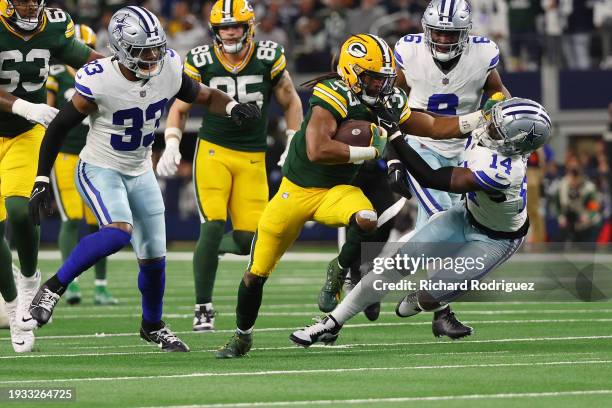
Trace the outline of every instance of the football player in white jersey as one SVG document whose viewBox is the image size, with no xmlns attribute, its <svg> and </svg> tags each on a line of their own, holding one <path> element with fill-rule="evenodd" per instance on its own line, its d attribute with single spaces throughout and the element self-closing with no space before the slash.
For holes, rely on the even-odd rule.
<svg viewBox="0 0 612 408">
<path fill-rule="evenodd" d="M 398 77 L 396 85 L 409 93 L 409 105 L 412 110 L 421 110 L 443 115 L 459 115 L 478 111 L 484 93 L 486 98 L 500 91 L 506 97 L 511 97 L 496 69 L 499 61 L 499 51 L 497 45 L 486 37 L 469 36 L 469 32 L 472 26 L 472 13 L 468 0 L 432 0 L 425 11 L 422 20 L 423 34 L 406 35 L 396 43 L 394 51 L 397 63 Z M 435 168 L 460 165 L 465 145 L 465 140 L 435 140 L 423 137 L 410 137 L 409 143 L 429 165 Z M 426 223 L 431 215 L 449 208 L 460 199 L 460 195 L 424 188 L 412 177 L 408 178 L 419 204 L 416 224 L 417 228 Z"/>
<path fill-rule="evenodd" d="M 140 334 L 143 339 L 156 344 L 164 351 L 189 352 L 188 346 L 175 336 L 162 320 L 162 308 L 165 283 L 165 265 L 166 243 L 163 200 L 151 165 L 151 146 L 167 101 L 175 97 L 186 102 L 205 105 L 211 112 L 230 117 L 238 122 L 259 117 L 260 112 L 256 105 L 239 104 L 223 92 L 204 86 L 182 73 L 182 63 L 179 55 L 166 47 L 166 36 L 158 18 L 143 7 L 128 6 L 114 13 L 108 28 L 112 57 L 96 60 L 82 67 L 75 76 L 75 96 L 62 109 L 48 127 L 41 148 L 37 177 L 30 199 L 30 215 L 38 225 L 40 208 L 48 209 L 50 200 L 49 174 L 67 131 L 89 116 L 90 128 L 75 176 L 80 193 L 96 215 L 101 229 L 81 240 L 56 274 L 42 285 L 30 306 L 33 323 L 41 327 L 49 321 L 54 308 L 70 282 L 100 259 L 118 251 L 131 241 L 139 263 L 138 286 L 142 296 L 142 319 Z M 177 148 L 170 158 L 178 163 L 180 156 Z"/>
<path fill-rule="evenodd" d="M 473 268 L 462 273 L 440 269 L 428 270 L 429 277 L 447 282 L 463 282 L 480 279 L 511 257 L 520 246 L 529 228 L 526 206 L 526 161 L 528 156 L 547 141 L 551 133 L 551 121 L 545 109 L 539 103 L 526 99 L 512 98 L 494 105 L 490 119 L 472 133 L 466 152 L 466 167 L 445 166 L 434 170 L 404 141 L 397 125 L 391 129 L 389 139 L 394 151 L 388 163 L 389 171 L 395 171 L 400 162 L 425 187 L 457 193 L 467 193 L 469 197 L 467 201 L 457 203 L 449 209 L 430 219 L 428 223 L 417 229 L 408 242 L 396 253 L 401 256 L 433 258 L 439 254 L 435 243 L 456 244 L 454 259 L 482 257 L 482 268 Z M 332 313 L 316 324 L 294 332 L 289 338 L 296 344 L 307 347 L 318 341 L 329 343 L 335 341 L 343 324 L 374 301 L 379 301 L 388 291 L 388 284 L 401 280 L 409 271 L 399 271 L 391 267 L 380 274 L 370 273 L 359 283 Z M 465 292 L 451 288 L 447 290 L 421 291 L 409 294 L 398 305 L 396 313 L 402 316 L 410 316 L 424 310 L 433 311 L 436 316 L 433 327 L 434 334 L 458 338 L 471 334 L 473 329 L 461 324 L 449 310 L 446 304 Z"/>
</svg>

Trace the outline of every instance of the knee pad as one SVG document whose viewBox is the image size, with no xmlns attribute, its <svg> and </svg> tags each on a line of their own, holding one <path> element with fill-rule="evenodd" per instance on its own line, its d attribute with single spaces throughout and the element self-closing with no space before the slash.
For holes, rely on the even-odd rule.
<svg viewBox="0 0 612 408">
<path fill-rule="evenodd" d="M 246 231 L 233 231 L 233 238 L 240 250 L 239 255 L 249 255 L 251 246 L 254 236 L 254 232 Z"/>
<path fill-rule="evenodd" d="M 361 210 L 354 214 L 354 220 L 357 225 L 357 227 L 364 231 L 369 233 L 375 231 L 377 227 L 377 220 L 378 220 L 376 212 L 372 210 Z"/>
</svg>

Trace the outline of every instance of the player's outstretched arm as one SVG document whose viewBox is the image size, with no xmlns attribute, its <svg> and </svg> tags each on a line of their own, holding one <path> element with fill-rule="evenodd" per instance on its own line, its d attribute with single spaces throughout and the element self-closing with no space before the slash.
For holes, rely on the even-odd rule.
<svg viewBox="0 0 612 408">
<path fill-rule="evenodd" d="M 44 103 L 32 103 L 17 97 L 9 93 L 4 90 L 0 89 L 0 110 L 13 113 L 23 117 L 33 123 L 38 123 L 46 127 L 48 126 L 59 110 Z"/>
<path fill-rule="evenodd" d="M 417 112 L 413 111 L 409 119 L 400 125 L 401 132 L 409 134 L 428 137 L 439 140 L 443 139 L 460 138 L 465 137 L 481 123 L 484 119 L 482 111 L 480 111 L 460 116 L 451 116 L 447 117 L 441 116 L 435 117 L 423 112 Z"/>
<path fill-rule="evenodd" d="M 285 149 L 280 158 L 277 164 L 281 166 L 283 165 L 288 153 L 289 147 L 294 134 L 300 127 L 303 120 L 303 115 L 302 104 L 289 73 L 284 71 L 283 76 L 276 85 L 273 90 L 277 101 L 283 109 L 286 123 L 287 123 L 286 135 L 287 137 Z"/>
<path fill-rule="evenodd" d="M 40 224 L 40 209 L 44 207 L 48 212 L 50 201 L 49 175 L 62 145 L 69 130 L 80 124 L 84 118 L 97 109 L 97 105 L 93 102 L 89 101 L 79 94 L 75 93 L 71 101 L 64 105 L 55 118 L 51 121 L 41 144 L 39 156 L 37 175 L 31 195 L 29 205 L 29 212 L 33 222 L 37 225 Z"/>
<path fill-rule="evenodd" d="M 388 171 L 390 175 L 396 172 L 396 167 L 404 165 L 409 172 L 419 183 L 422 187 L 451 192 L 456 193 L 464 193 L 474 191 L 482 190 L 481 186 L 477 182 L 471 170 L 463 167 L 444 167 L 437 169 L 432 169 L 425 160 L 405 142 L 403 135 L 397 133 L 389 138 L 390 145 L 387 148 L 387 159 Z"/>
</svg>

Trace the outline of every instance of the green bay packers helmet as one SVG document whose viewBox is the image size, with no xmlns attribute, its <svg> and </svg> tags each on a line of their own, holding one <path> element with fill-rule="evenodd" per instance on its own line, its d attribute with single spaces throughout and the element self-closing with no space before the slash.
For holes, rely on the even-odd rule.
<svg viewBox="0 0 612 408">
<path fill-rule="evenodd" d="M 75 30 L 76 38 L 80 41 L 92 48 L 96 47 L 97 40 L 97 36 L 93 29 L 86 25 L 82 24 L 75 24 Z"/>
<path fill-rule="evenodd" d="M 370 106 L 384 100 L 393 94 L 393 87 L 396 79 L 395 62 L 391 48 L 384 40 L 377 36 L 370 34 L 357 34 L 348 38 L 341 47 L 337 69 L 337 73 L 350 88 L 360 101 Z"/>
<path fill-rule="evenodd" d="M 26 16 L 21 16 L 15 7 L 15 4 L 26 2 L 22 0 L 0 0 L 0 14 L 12 25 L 24 31 L 33 31 L 37 29 L 43 17 L 43 13 L 45 5 L 45 0 L 37 0 L 36 11 L 35 16 L 30 17 Z"/>
<path fill-rule="evenodd" d="M 219 0 L 214 3 L 210 16 L 210 25 L 211 29 L 214 33 L 216 45 L 222 47 L 225 52 L 234 54 L 240 52 L 254 36 L 255 18 L 253 9 L 248 0 Z M 219 33 L 220 28 L 229 26 L 241 26 L 245 29 L 243 35 L 235 44 L 224 44 Z"/>
</svg>

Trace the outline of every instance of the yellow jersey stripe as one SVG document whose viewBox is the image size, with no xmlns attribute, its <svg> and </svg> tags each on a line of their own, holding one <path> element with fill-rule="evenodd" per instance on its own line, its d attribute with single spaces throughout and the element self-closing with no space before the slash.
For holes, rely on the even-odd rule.
<svg viewBox="0 0 612 408">
<path fill-rule="evenodd" d="M 65 33 L 65 37 L 68 38 L 72 37 L 75 33 L 75 29 L 73 21 L 70 21 L 67 26 L 66 29 Z"/>
<path fill-rule="evenodd" d="M 315 96 L 325 101 L 326 102 L 339 113 L 342 118 L 346 117 L 348 113 L 346 109 L 346 108 L 341 105 L 333 98 L 323 92 L 320 91 L 315 89 L 313 93 L 313 96 Z"/>
<path fill-rule="evenodd" d="M 186 74 L 191 78 L 199 82 L 201 82 L 201 75 L 197 69 L 190 64 L 186 62 L 185 61 L 183 70 L 185 74 Z"/>
<path fill-rule="evenodd" d="M 279 58 L 275 61 L 272 67 L 272 71 L 273 70 L 278 66 L 284 63 L 286 63 L 286 59 L 284 54 L 281 54 Z"/>
<path fill-rule="evenodd" d="M 49 90 L 55 93 L 57 93 L 59 90 L 59 84 L 56 79 L 52 77 L 48 77 L 46 84 L 46 85 L 47 90 Z"/>
<path fill-rule="evenodd" d="M 407 105 L 403 110 L 400 117 L 399 124 L 401 124 L 407 121 L 411 115 L 411 110 Z"/>
<path fill-rule="evenodd" d="M 321 83 L 318 83 L 315 87 L 314 89 L 317 90 L 324 92 L 332 97 L 334 97 L 340 105 L 341 105 L 346 109 L 348 105 L 345 97 L 336 91 L 329 87 Z"/>
<path fill-rule="evenodd" d="M 285 69 L 286 65 L 286 60 L 283 55 L 282 59 L 282 63 L 281 64 L 277 66 L 272 68 L 271 73 L 271 79 L 273 79 L 281 72 Z"/>
</svg>

